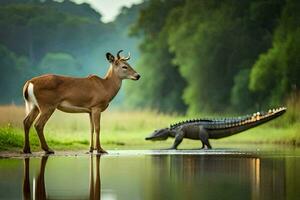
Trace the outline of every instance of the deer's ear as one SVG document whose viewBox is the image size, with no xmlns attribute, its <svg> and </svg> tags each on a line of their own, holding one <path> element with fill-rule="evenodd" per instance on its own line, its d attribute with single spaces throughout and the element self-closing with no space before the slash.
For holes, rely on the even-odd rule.
<svg viewBox="0 0 300 200">
<path fill-rule="evenodd" d="M 113 63 L 115 59 L 115 58 L 112 54 L 108 52 L 107 54 L 106 52 L 106 57 L 109 62 L 109 63 Z"/>
</svg>

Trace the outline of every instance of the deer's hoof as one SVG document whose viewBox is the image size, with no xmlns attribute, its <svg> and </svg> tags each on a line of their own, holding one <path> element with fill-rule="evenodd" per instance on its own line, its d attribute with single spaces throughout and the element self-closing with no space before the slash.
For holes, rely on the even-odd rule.
<svg viewBox="0 0 300 200">
<path fill-rule="evenodd" d="M 93 153 L 94 149 L 95 148 L 90 148 L 88 153 Z"/>
<path fill-rule="evenodd" d="M 24 148 L 23 151 L 23 153 L 27 154 L 31 154 L 31 152 L 30 148 Z"/>
<path fill-rule="evenodd" d="M 45 154 L 54 154 L 54 151 L 51 149 L 47 149 L 46 151 L 45 149 Z"/>
<path fill-rule="evenodd" d="M 99 154 L 108 154 L 106 153 L 108 152 L 103 149 L 98 149 L 97 152 Z"/>
</svg>

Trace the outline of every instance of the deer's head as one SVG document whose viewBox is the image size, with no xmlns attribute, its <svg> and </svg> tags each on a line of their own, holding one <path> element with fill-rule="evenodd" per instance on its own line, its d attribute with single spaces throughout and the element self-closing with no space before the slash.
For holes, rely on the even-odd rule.
<svg viewBox="0 0 300 200">
<path fill-rule="evenodd" d="M 141 77 L 140 76 L 127 62 L 130 58 L 130 54 L 129 53 L 128 57 L 124 57 L 120 56 L 120 53 L 124 50 L 120 50 L 120 52 L 119 50 L 116 57 L 115 57 L 110 53 L 106 53 L 106 57 L 109 62 L 110 64 L 111 62 L 113 72 L 121 79 L 128 79 L 137 80 Z"/>
</svg>

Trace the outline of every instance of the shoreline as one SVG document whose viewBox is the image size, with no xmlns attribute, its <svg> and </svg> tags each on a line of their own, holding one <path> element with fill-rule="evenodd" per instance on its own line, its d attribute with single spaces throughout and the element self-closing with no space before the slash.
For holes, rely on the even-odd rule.
<svg viewBox="0 0 300 200">
<path fill-rule="evenodd" d="M 176 150 L 168 150 L 156 148 L 150 149 L 106 149 L 108 153 L 100 154 L 95 151 L 92 154 L 88 152 L 88 150 L 81 149 L 69 150 L 56 150 L 54 154 L 46 154 L 40 150 L 34 151 L 30 154 L 25 154 L 20 150 L 8 150 L 0 151 L 0 159 L 12 159 L 35 158 L 39 158 L 44 156 L 59 157 L 67 157 L 90 156 L 95 156 L 99 155 L 104 156 L 125 156 L 153 155 L 233 155 L 252 156 L 256 155 L 257 156 L 263 152 L 272 154 L 279 155 L 287 151 L 296 150 L 300 150 L 300 145 L 283 144 L 277 143 L 247 142 L 234 142 L 229 145 L 229 143 L 219 143 L 216 148 L 210 149 L 184 148 L 180 148 Z M 285 147 L 283 149 L 273 148 L 276 147 L 281 147 Z"/>
</svg>

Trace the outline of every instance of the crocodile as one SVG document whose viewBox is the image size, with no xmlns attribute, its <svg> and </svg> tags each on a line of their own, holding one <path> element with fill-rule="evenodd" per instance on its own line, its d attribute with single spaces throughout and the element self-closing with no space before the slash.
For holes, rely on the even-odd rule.
<svg viewBox="0 0 300 200">
<path fill-rule="evenodd" d="M 177 149 L 178 145 L 182 142 L 184 138 L 195 140 L 200 140 L 202 143 L 202 148 L 200 149 L 206 148 L 210 149 L 212 148 L 210 144 L 209 139 L 218 139 L 230 136 L 265 123 L 280 116 L 286 112 L 287 108 L 282 107 L 275 109 L 271 109 L 267 112 L 257 112 L 250 115 L 243 116 L 239 117 L 228 118 L 214 119 L 196 119 L 188 120 L 173 124 L 166 128 L 159 129 L 154 131 L 151 135 L 145 138 L 146 140 L 150 140 L 154 141 L 159 140 L 165 140 L 171 137 L 175 138 L 175 141 L 170 149 Z"/>
</svg>

